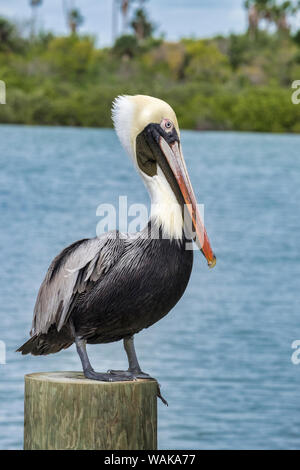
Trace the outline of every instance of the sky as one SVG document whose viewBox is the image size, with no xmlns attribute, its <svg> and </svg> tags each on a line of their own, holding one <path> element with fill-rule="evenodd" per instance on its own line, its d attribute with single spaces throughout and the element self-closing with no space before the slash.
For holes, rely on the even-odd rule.
<svg viewBox="0 0 300 470">
<path fill-rule="evenodd" d="M 201 37 L 207 37 L 219 34 L 226 34 L 230 32 L 240 32 L 246 29 L 246 13 L 243 7 L 244 0 L 148 0 L 145 5 L 150 18 L 157 26 L 157 31 L 164 33 L 167 40 L 175 40 L 179 38 L 192 36 Z M 92 34 L 97 37 L 97 42 L 100 47 L 110 45 L 112 41 L 112 0 L 65 0 L 66 2 L 74 5 L 79 8 L 84 19 L 83 26 L 79 29 L 83 33 Z M 46 30 L 51 30 L 59 34 L 67 34 L 67 29 L 62 6 L 63 0 L 43 0 L 43 5 L 38 8 L 38 25 Z M 0 14 L 22 22 L 31 17 L 31 10 L 29 6 L 29 0 L 0 0 Z"/>
</svg>

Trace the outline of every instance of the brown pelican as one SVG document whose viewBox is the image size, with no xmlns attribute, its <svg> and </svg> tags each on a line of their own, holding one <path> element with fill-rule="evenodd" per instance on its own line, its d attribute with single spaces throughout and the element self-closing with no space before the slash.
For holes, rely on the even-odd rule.
<svg viewBox="0 0 300 470">
<path fill-rule="evenodd" d="M 23 354 L 44 355 L 57 352 L 70 346 L 75 342 L 86 378 L 103 381 L 121 381 L 150 377 L 140 369 L 135 351 L 133 338 L 136 333 L 152 325 L 163 317 L 174 307 L 185 291 L 192 269 L 193 251 L 185 245 L 193 239 L 206 258 L 209 266 L 213 267 L 216 261 L 199 214 L 194 194 L 181 150 L 179 129 L 176 116 L 172 108 L 164 101 L 148 96 L 120 96 L 114 101 L 112 115 L 116 132 L 123 146 L 132 159 L 150 194 L 151 200 L 151 214 L 147 227 L 135 234 L 124 234 L 114 231 L 92 239 L 82 239 L 65 248 L 52 262 L 37 296 L 30 339 L 18 349 Z M 86 350 L 86 344 L 107 343 L 123 339 L 130 368 L 126 371 L 96 372 L 91 365 Z M 185 220 L 184 213 L 188 214 L 189 224 Z M 184 228 L 189 225 L 190 232 Z"/>
</svg>

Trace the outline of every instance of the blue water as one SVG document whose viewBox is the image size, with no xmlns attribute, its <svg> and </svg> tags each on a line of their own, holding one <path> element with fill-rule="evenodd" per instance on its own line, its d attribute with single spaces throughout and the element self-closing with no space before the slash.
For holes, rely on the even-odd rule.
<svg viewBox="0 0 300 470">
<path fill-rule="evenodd" d="M 201 253 L 196 253 L 193 273 L 184 297 L 166 318 L 136 337 L 136 347 L 143 369 L 158 378 L 169 404 L 168 408 L 159 402 L 159 449 L 259 449 L 300 448 L 300 367 L 291 363 L 291 343 L 300 338 L 299 312 L 300 298 L 300 211 L 300 136 L 257 134 L 182 132 L 182 144 L 198 202 L 205 203 L 205 222 L 218 262 L 215 270 L 209 270 Z M 28 338 L 36 294 L 50 261 L 63 247 L 80 238 L 94 236 L 97 222 L 96 209 L 100 203 L 117 203 L 119 195 L 129 195 L 129 203 L 149 201 L 146 191 L 111 130 L 9 126 L 0 126 L 0 193 L 1 215 L 0 252 L 0 340 L 5 341 L 7 349 L 7 365 L 0 365 L 0 449 L 22 448 L 23 416 L 23 377 L 25 373 L 56 370 L 80 370 L 80 364 L 74 347 L 55 355 L 44 357 L 23 357 L 13 351 Z M 89 346 L 93 366 L 99 370 L 126 368 L 125 354 L 120 343 Z"/>
</svg>

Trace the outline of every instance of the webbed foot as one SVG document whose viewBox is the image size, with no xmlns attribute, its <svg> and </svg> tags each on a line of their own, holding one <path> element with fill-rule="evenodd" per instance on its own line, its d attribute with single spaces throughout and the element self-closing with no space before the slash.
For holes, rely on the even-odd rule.
<svg viewBox="0 0 300 470">
<path fill-rule="evenodd" d="M 125 376 L 123 377 L 133 376 L 137 379 L 144 379 L 157 380 L 148 374 L 143 372 L 144 371 L 133 369 L 128 369 L 127 371 L 117 370 L 107 370 L 108 374 L 114 375 Z"/>
<path fill-rule="evenodd" d="M 129 381 L 133 381 L 137 380 L 134 375 L 133 375 L 129 373 L 128 375 L 116 374 L 113 375 L 108 373 L 100 373 L 90 369 L 84 371 L 84 374 L 86 378 L 93 380 L 108 382 Z"/>
</svg>

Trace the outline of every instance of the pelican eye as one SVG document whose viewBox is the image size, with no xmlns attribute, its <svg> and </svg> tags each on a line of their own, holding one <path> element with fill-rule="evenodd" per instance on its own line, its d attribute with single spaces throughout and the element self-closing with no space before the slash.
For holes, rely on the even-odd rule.
<svg viewBox="0 0 300 470">
<path fill-rule="evenodd" d="M 162 124 L 161 122 L 161 126 L 164 130 L 169 131 L 173 128 L 173 122 L 168 119 L 163 119 Z"/>
</svg>

